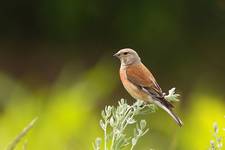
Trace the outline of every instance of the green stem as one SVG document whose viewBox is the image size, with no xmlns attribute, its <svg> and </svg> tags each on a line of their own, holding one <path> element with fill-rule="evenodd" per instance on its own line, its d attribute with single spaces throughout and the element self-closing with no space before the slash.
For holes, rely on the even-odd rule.
<svg viewBox="0 0 225 150">
<path fill-rule="evenodd" d="M 110 150 L 113 150 L 115 138 L 115 134 L 113 134 L 111 146 Z M 113 133 L 114 133 L 114 132 L 113 131 Z"/>
<path fill-rule="evenodd" d="M 133 150 L 134 146 L 135 145 L 132 145 L 130 150 Z"/>
<path fill-rule="evenodd" d="M 104 150 L 107 150 L 107 121 L 106 123 L 104 133 Z"/>
</svg>

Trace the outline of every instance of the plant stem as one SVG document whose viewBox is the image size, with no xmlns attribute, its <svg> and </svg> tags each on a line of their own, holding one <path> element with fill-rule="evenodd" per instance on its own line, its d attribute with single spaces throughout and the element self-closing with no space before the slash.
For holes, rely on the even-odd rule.
<svg viewBox="0 0 225 150">
<path fill-rule="evenodd" d="M 16 146 L 20 141 L 30 130 L 34 125 L 38 118 L 37 116 L 36 118 L 34 118 L 23 130 L 19 133 L 20 134 L 16 136 L 14 140 L 10 143 L 6 149 L 7 150 L 14 150 Z"/>
<path fill-rule="evenodd" d="M 110 150 L 114 150 L 113 149 L 115 138 L 115 132 L 113 132 L 113 134 L 111 146 Z"/>
<path fill-rule="evenodd" d="M 107 121 L 106 121 L 104 133 L 104 150 L 107 150 L 107 123 L 108 125 Z"/>
<path fill-rule="evenodd" d="M 133 150 L 134 146 L 135 145 L 132 145 L 130 150 Z"/>
</svg>

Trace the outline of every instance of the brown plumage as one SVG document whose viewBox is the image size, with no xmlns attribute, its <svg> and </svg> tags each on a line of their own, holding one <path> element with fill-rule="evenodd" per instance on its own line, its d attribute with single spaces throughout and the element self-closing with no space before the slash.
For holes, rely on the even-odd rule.
<svg viewBox="0 0 225 150">
<path fill-rule="evenodd" d="M 128 48 L 121 50 L 114 55 L 119 58 L 121 60 L 120 75 L 121 80 L 123 84 L 123 85 L 130 95 L 136 99 L 142 100 L 146 102 L 154 103 L 155 104 L 163 109 L 172 116 L 179 126 L 182 126 L 182 122 L 172 110 L 174 107 L 171 103 L 166 100 L 165 99 L 162 91 L 151 72 L 146 68 L 144 64 L 142 64 L 141 60 L 137 53 L 133 50 Z"/>
</svg>

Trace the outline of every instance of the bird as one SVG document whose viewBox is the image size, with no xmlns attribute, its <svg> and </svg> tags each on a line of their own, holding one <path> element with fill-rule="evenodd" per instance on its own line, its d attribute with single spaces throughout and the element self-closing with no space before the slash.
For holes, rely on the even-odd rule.
<svg viewBox="0 0 225 150">
<path fill-rule="evenodd" d="M 119 72 L 121 81 L 124 87 L 127 91 L 134 99 L 143 101 L 146 103 L 152 103 L 156 105 L 166 111 L 174 120 L 180 127 L 184 124 L 183 123 L 179 117 L 173 112 L 174 105 L 170 102 L 165 99 L 165 95 L 151 72 L 150 71 L 142 62 L 141 59 L 136 51 L 130 48 L 125 48 L 120 50 L 112 56 L 118 57 L 121 63 Z"/>
</svg>

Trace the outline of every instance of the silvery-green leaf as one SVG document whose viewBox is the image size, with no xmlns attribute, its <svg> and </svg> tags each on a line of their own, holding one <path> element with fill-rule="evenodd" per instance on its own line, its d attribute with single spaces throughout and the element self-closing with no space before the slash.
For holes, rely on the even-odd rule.
<svg viewBox="0 0 225 150">
<path fill-rule="evenodd" d="M 164 96 L 164 97 L 167 101 L 172 102 L 172 101 L 175 102 L 179 101 L 178 97 L 181 96 L 179 94 L 175 94 L 175 88 L 173 88 L 169 90 L 169 94 Z"/>
<path fill-rule="evenodd" d="M 212 139 L 210 142 L 211 146 L 214 146 L 215 143 Z"/>
<path fill-rule="evenodd" d="M 100 120 L 100 125 L 103 130 L 105 130 L 105 125 L 103 121 L 104 120 Z"/>
<path fill-rule="evenodd" d="M 112 126 L 113 127 L 115 122 L 113 117 L 111 117 L 110 120 L 110 126 Z"/>
<path fill-rule="evenodd" d="M 220 149 L 224 146 L 222 145 L 224 144 L 220 143 L 216 146 Z"/>
<path fill-rule="evenodd" d="M 143 129 L 146 127 L 146 121 L 145 120 L 141 120 L 140 123 L 140 128 Z"/>
<path fill-rule="evenodd" d="M 106 115 L 104 110 L 102 111 L 101 112 L 102 118 L 106 119 Z"/>
<path fill-rule="evenodd" d="M 113 131 L 115 134 L 119 134 L 120 132 L 120 130 L 116 129 Z"/>
<path fill-rule="evenodd" d="M 107 107 L 107 111 L 106 114 L 108 118 L 111 114 L 112 107 L 110 106 Z"/>
<path fill-rule="evenodd" d="M 97 147 L 100 147 L 101 143 L 101 138 L 99 137 L 97 137 L 95 141 Z"/>
<path fill-rule="evenodd" d="M 136 122 L 133 118 L 128 118 L 127 121 L 128 124 L 132 124 Z"/>
<path fill-rule="evenodd" d="M 139 133 L 137 135 L 139 136 L 144 132 L 140 129 L 137 129 L 137 133 Z"/>
<path fill-rule="evenodd" d="M 213 127 L 215 133 L 218 133 L 219 130 L 218 125 L 216 122 L 214 122 Z"/>
<path fill-rule="evenodd" d="M 132 145 L 136 145 L 137 141 L 137 139 L 136 138 L 132 138 Z"/>
</svg>

